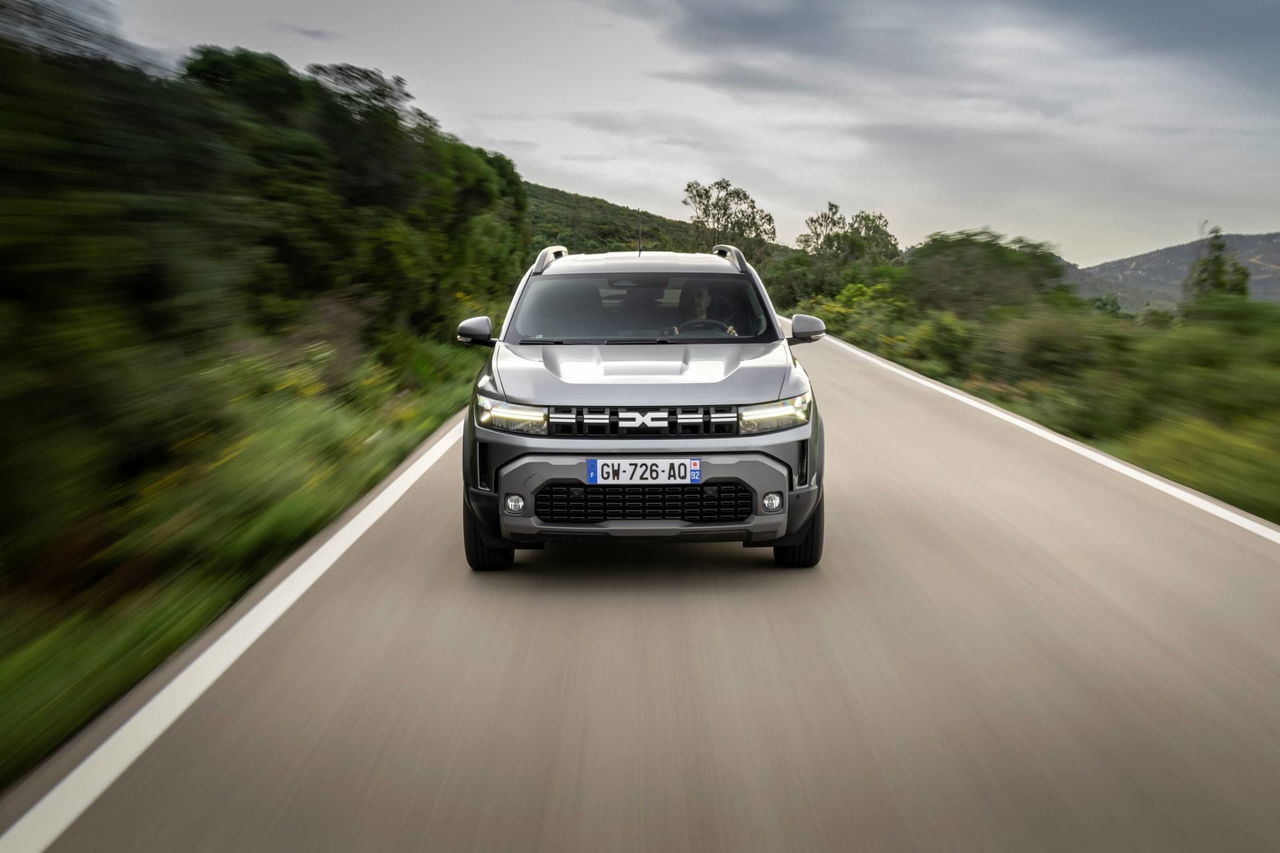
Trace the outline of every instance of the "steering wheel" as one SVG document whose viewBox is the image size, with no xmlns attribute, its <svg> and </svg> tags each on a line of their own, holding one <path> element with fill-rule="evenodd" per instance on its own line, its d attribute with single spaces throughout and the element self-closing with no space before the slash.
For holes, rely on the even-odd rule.
<svg viewBox="0 0 1280 853">
<path fill-rule="evenodd" d="M 678 327 L 681 334 L 691 331 L 707 330 L 710 331 L 719 331 L 727 334 L 731 334 L 729 325 L 725 323 L 712 319 L 707 318 L 705 319 L 695 319 L 684 322 Z"/>
</svg>

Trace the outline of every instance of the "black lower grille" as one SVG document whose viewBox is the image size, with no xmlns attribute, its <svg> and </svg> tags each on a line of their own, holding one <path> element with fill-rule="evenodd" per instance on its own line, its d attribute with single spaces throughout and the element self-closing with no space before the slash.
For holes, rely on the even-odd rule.
<svg viewBox="0 0 1280 853">
<path fill-rule="evenodd" d="M 695 485 L 585 485 L 578 483 L 548 483 L 535 494 L 535 514 L 541 521 L 555 523 L 597 523 L 606 521 L 635 519 L 680 520 L 693 523 L 740 522 L 752 515 L 755 494 L 748 486 L 737 480 L 724 480 Z"/>
</svg>

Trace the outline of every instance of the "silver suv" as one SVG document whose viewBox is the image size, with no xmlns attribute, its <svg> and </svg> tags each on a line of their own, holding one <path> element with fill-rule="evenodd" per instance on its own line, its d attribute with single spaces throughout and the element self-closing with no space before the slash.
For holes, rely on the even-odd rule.
<svg viewBox="0 0 1280 853">
<path fill-rule="evenodd" d="M 796 314 L 787 338 L 761 281 L 738 248 L 719 245 L 709 255 L 659 252 L 570 255 L 563 246 L 545 248 L 520 282 L 499 337 L 493 340 L 490 318 L 477 316 L 459 324 L 457 340 L 495 350 L 476 380 L 474 402 L 464 430 L 464 542 L 468 563 L 477 572 L 508 568 L 517 548 L 538 548 L 552 540 L 627 540 L 742 541 L 747 547 L 770 546 L 780 567 L 811 567 L 820 560 L 823 545 L 822 426 L 808 377 L 788 346 L 821 338 L 826 330 L 820 319 Z"/>
</svg>

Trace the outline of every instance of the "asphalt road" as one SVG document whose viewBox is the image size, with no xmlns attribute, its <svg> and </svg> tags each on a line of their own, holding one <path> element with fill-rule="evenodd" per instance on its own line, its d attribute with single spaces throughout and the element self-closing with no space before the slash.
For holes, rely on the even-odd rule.
<svg viewBox="0 0 1280 853">
<path fill-rule="evenodd" d="M 566 547 L 524 553 L 509 573 L 472 575 L 461 556 L 458 449 L 455 445 L 99 797 L 52 846 L 56 851 L 543 850 L 1259 850 L 1280 848 L 1280 545 L 826 342 L 796 350 L 813 375 L 827 424 L 827 555 L 815 571 L 776 571 L 768 552 L 729 545 Z"/>
</svg>

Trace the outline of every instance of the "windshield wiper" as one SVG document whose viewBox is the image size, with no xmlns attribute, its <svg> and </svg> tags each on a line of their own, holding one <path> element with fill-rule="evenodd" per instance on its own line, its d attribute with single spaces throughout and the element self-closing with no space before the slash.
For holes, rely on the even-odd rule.
<svg viewBox="0 0 1280 853">
<path fill-rule="evenodd" d="M 517 345 L 566 345 L 589 344 L 597 344 L 604 343 L 604 341 L 595 339 L 557 339 L 535 338 L 524 338 L 517 341 Z"/>
<path fill-rule="evenodd" d="M 662 338 L 622 338 L 620 339 L 608 339 L 603 342 L 607 345 L 655 344 L 665 344 L 674 342 L 670 339 Z"/>
<path fill-rule="evenodd" d="M 670 343 L 695 344 L 749 343 L 758 343 L 759 341 L 754 338 L 735 336 L 713 337 L 680 336 L 673 338 L 666 339 L 662 342 Z"/>
</svg>

